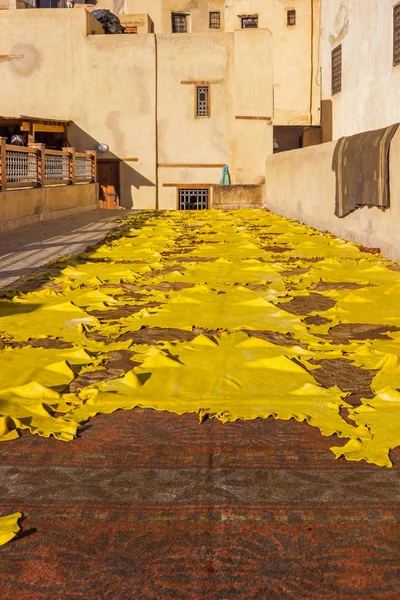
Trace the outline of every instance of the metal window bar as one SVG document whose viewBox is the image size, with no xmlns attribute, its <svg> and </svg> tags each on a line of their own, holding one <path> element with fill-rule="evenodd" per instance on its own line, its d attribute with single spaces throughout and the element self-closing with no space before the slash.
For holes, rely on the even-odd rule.
<svg viewBox="0 0 400 600">
<path fill-rule="evenodd" d="M 295 26 L 296 24 L 296 10 L 288 10 L 287 13 L 287 26 Z"/>
<path fill-rule="evenodd" d="M 331 80 L 332 88 L 332 96 L 340 92 L 341 92 L 342 86 L 342 46 L 340 45 L 332 51 L 332 82 Z"/>
<path fill-rule="evenodd" d="M 211 11 L 209 14 L 209 28 L 212 29 L 220 29 L 220 12 L 215 11 Z"/>
<path fill-rule="evenodd" d="M 172 32 L 175 33 L 187 33 L 187 15 L 179 13 L 172 13 Z"/>
<path fill-rule="evenodd" d="M 91 165 L 91 157 L 83 157 L 75 156 L 75 175 L 76 179 L 82 179 L 91 180 L 92 176 Z"/>
<path fill-rule="evenodd" d="M 242 29 L 247 28 L 258 28 L 258 15 L 254 16 L 245 16 L 241 17 L 241 25 Z"/>
<path fill-rule="evenodd" d="M 65 183 L 69 183 L 69 156 L 54 155 L 46 153 L 45 158 L 45 180 L 50 181 L 65 181 Z"/>
<path fill-rule="evenodd" d="M 208 209 L 209 189 L 207 188 L 179 188 L 179 210 L 204 210 Z"/>
<path fill-rule="evenodd" d="M 196 117 L 209 117 L 209 86 L 197 86 L 196 89 L 197 94 L 196 101 L 197 99 L 196 106 Z"/>
<path fill-rule="evenodd" d="M 400 4 L 393 7 L 393 65 L 396 66 L 400 64 Z"/>
<path fill-rule="evenodd" d="M 6 183 L 30 183 L 34 188 L 38 183 L 38 158 L 36 152 L 22 152 L 7 150 L 6 153 Z"/>
</svg>

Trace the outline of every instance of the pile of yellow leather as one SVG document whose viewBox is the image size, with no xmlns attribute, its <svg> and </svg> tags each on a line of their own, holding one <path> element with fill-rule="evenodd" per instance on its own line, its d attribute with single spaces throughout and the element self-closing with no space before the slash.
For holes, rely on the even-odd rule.
<svg viewBox="0 0 400 600">
<path fill-rule="evenodd" d="M 16 513 L 6 516 L 0 517 L 0 546 L 12 540 L 16 536 L 20 529 L 18 524 L 18 520 L 22 517 L 22 513 Z"/>
<path fill-rule="evenodd" d="M 400 444 L 400 273 L 389 260 L 361 252 L 357 246 L 262 210 L 212 211 L 194 212 L 146 212 L 124 219 L 124 228 L 95 250 L 70 259 L 41 289 L 27 293 L 4 294 L 0 302 L 0 442 L 16 438 L 20 429 L 70 442 L 83 422 L 97 414 L 143 407 L 218 419 L 223 422 L 258 418 L 297 419 L 318 428 L 324 436 L 344 437 L 345 445 L 331 448 L 335 455 L 391 467 L 389 451 Z M 349 393 L 335 385 L 323 386 L 315 376 L 325 360 L 346 359 L 357 369 L 374 370 L 370 395 L 357 406 L 346 401 Z M 120 350 L 128 351 L 135 364 L 118 378 L 103 376 L 112 355 Z M 330 332 L 335 325 L 343 328 L 360 325 L 381 330 L 379 334 L 337 342 Z M 197 328 L 202 332 L 187 342 L 177 341 L 176 330 L 191 331 Z M 96 383 L 79 386 L 83 374 L 102 372 Z M 314 297 L 330 300 L 329 309 L 312 309 Z M 151 331 L 165 329 L 167 341 L 152 342 Z M 304 311 L 291 309 L 292 302 L 304 302 Z M 347 409 L 348 419 L 342 418 L 340 410 Z"/>
</svg>

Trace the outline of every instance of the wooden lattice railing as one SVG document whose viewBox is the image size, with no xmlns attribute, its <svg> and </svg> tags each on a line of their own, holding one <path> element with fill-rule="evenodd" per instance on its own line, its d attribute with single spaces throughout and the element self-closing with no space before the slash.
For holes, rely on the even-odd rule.
<svg viewBox="0 0 400 600">
<path fill-rule="evenodd" d="M 49 186 L 72 185 L 96 182 L 96 151 L 88 151 L 81 153 L 76 152 L 74 148 L 65 148 L 60 151 L 46 149 L 44 144 L 36 144 L 25 147 L 6 144 L 6 138 L 0 137 L 0 191 L 25 188 L 32 188 Z"/>
</svg>

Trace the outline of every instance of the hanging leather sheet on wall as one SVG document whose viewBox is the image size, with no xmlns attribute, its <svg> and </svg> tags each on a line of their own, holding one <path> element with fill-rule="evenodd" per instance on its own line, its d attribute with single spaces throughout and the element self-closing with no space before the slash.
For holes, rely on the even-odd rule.
<svg viewBox="0 0 400 600">
<path fill-rule="evenodd" d="M 343 217 L 358 208 L 365 205 L 389 208 L 390 198 L 389 173 L 389 161 L 390 145 L 399 125 L 398 123 L 386 128 L 370 131 L 339 139 L 336 145 L 333 157 L 332 168 L 336 176 L 335 216 Z"/>
</svg>

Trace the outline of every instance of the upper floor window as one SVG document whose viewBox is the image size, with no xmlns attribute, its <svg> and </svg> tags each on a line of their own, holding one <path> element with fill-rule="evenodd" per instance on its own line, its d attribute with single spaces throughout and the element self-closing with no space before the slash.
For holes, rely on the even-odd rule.
<svg viewBox="0 0 400 600">
<path fill-rule="evenodd" d="M 188 15 L 187 14 L 179 13 L 172 13 L 171 17 L 172 19 L 172 33 L 187 33 L 188 30 L 187 25 L 187 19 Z"/>
<path fill-rule="evenodd" d="M 202 86 L 196 86 L 196 117 L 210 117 L 209 96 L 209 86 L 205 86 L 201 85 Z"/>
<path fill-rule="evenodd" d="M 332 51 L 331 77 L 332 91 L 332 96 L 342 91 L 342 46 L 340 45 Z"/>
<path fill-rule="evenodd" d="M 296 10 L 288 10 L 287 13 L 287 26 L 295 26 L 296 24 Z"/>
<path fill-rule="evenodd" d="M 242 16 L 240 17 L 241 21 L 241 25 L 242 29 L 247 28 L 258 28 L 258 15 L 249 15 L 247 16 Z"/>
<path fill-rule="evenodd" d="M 220 12 L 214 11 L 213 11 L 209 13 L 209 28 L 212 29 L 220 29 Z"/>
<path fill-rule="evenodd" d="M 400 4 L 393 7 L 393 62 L 394 66 L 399 65 L 400 63 Z"/>
</svg>

